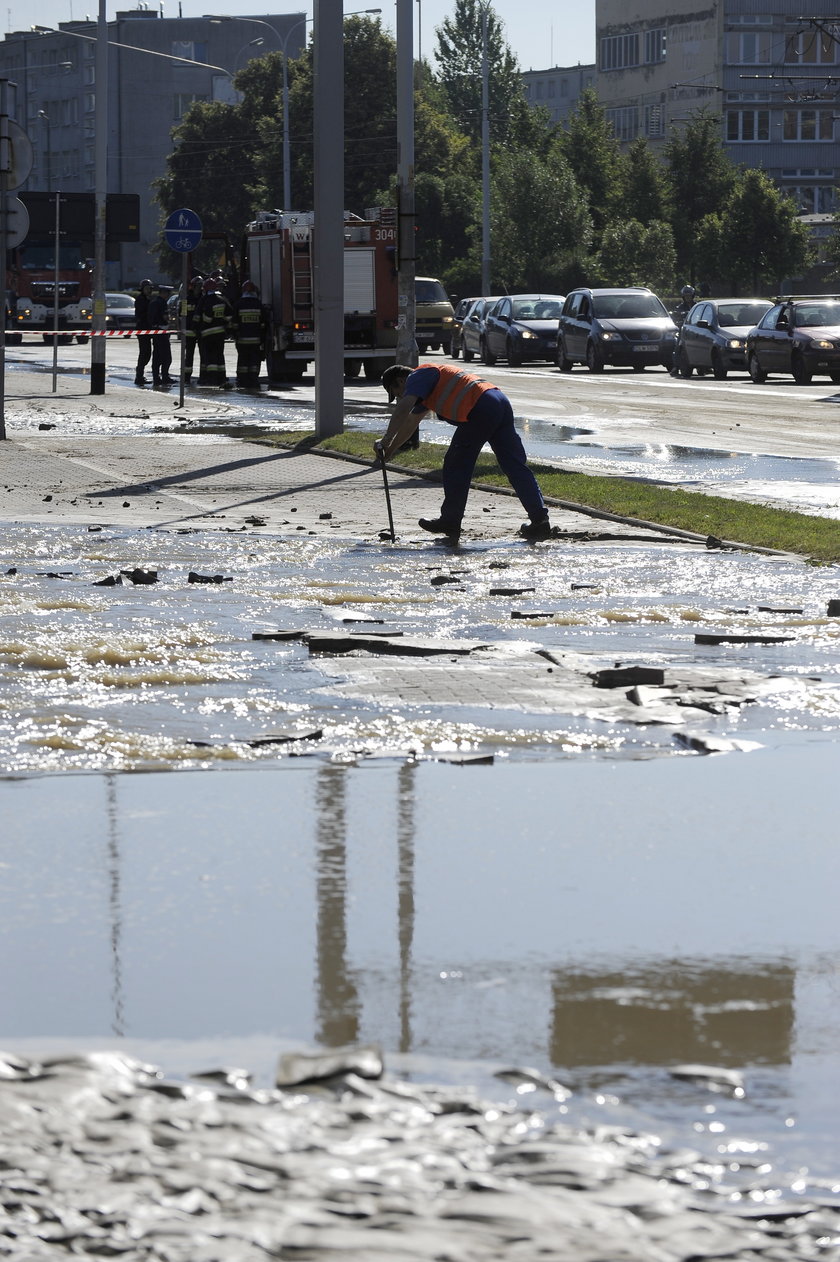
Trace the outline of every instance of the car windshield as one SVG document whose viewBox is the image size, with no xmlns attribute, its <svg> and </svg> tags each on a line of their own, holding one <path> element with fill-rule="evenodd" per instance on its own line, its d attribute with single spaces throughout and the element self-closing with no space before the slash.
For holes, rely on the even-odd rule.
<svg viewBox="0 0 840 1262">
<path fill-rule="evenodd" d="M 754 326 L 770 308 L 769 302 L 745 302 L 741 303 L 733 302 L 718 305 L 718 323 L 721 328 L 739 326 Z"/>
<path fill-rule="evenodd" d="M 130 295 L 122 293 L 106 293 L 106 305 L 116 307 L 134 306 L 134 300 Z"/>
<path fill-rule="evenodd" d="M 447 302 L 448 298 L 442 284 L 438 281 L 427 279 L 416 279 L 415 284 L 415 298 L 418 303 L 432 303 Z"/>
<path fill-rule="evenodd" d="M 615 294 L 593 296 L 593 310 L 597 318 L 619 319 L 658 318 L 667 317 L 667 312 L 659 299 L 653 294 Z"/>
<path fill-rule="evenodd" d="M 805 303 L 797 304 L 794 310 L 794 318 L 793 323 L 798 327 L 819 327 L 840 325 L 840 302 L 822 302 L 818 303 Z"/>
<path fill-rule="evenodd" d="M 513 319 L 520 320 L 555 320 L 559 318 L 562 302 L 551 299 L 530 298 L 514 301 L 512 305 L 512 311 Z"/>
</svg>

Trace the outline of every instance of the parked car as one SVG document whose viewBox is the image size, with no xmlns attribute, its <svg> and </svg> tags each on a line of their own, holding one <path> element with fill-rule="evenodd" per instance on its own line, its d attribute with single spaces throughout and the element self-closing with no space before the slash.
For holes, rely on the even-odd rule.
<svg viewBox="0 0 840 1262">
<path fill-rule="evenodd" d="M 454 310 L 454 317 L 452 329 L 451 352 L 452 358 L 458 359 L 461 349 L 461 337 L 463 321 L 469 309 L 476 300 L 475 296 L 459 300 Z"/>
<path fill-rule="evenodd" d="M 711 370 L 716 379 L 725 379 L 731 369 L 746 370 L 746 335 L 773 305 L 769 300 L 750 298 L 723 298 L 696 302 L 688 311 L 679 330 L 675 355 L 675 363 L 680 376 L 688 379 L 695 370 L 701 375 Z"/>
<path fill-rule="evenodd" d="M 484 331 L 484 324 L 486 315 L 499 300 L 499 295 L 479 298 L 473 300 L 463 323 L 461 335 L 463 358 L 465 362 L 471 362 L 473 358 L 482 356 L 482 342 Z"/>
<path fill-rule="evenodd" d="M 771 372 L 790 373 L 798 384 L 808 384 L 814 375 L 827 375 L 835 383 L 840 382 L 840 295 L 780 297 L 754 328 L 749 331 L 746 340 L 747 367 L 753 382 L 763 383 Z"/>
<path fill-rule="evenodd" d="M 416 341 L 421 355 L 430 350 L 442 349 L 445 354 L 450 354 L 452 345 L 452 334 L 454 322 L 454 310 L 441 282 L 435 278 L 417 277 L 415 281 L 416 325 Z"/>
<path fill-rule="evenodd" d="M 492 366 L 498 358 L 506 359 L 511 367 L 519 366 L 526 360 L 554 360 L 557 341 L 557 323 L 564 300 L 564 295 L 521 294 L 501 296 L 485 315 L 481 346 L 483 363 Z"/>
<path fill-rule="evenodd" d="M 135 325 L 135 301 L 131 294 L 125 293 L 106 292 L 106 329 L 133 329 Z"/>
<path fill-rule="evenodd" d="M 566 297 L 559 323 L 557 350 L 557 362 L 562 371 L 570 371 L 575 363 L 586 364 L 591 372 L 601 372 L 606 364 L 628 366 L 638 371 L 657 363 L 670 368 L 673 358 L 677 328 L 661 300 L 651 290 L 641 287 L 581 289 L 574 290 Z"/>
</svg>

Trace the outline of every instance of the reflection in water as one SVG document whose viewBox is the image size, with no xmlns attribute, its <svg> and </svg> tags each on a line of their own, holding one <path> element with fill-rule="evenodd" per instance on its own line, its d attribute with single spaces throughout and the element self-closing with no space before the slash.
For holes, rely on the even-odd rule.
<svg viewBox="0 0 840 1262">
<path fill-rule="evenodd" d="M 316 812 L 317 970 L 317 1039 L 324 1046 L 333 1047 L 352 1043 L 357 1039 L 359 1026 L 359 1003 L 357 985 L 347 962 L 347 872 L 346 767 L 328 766 L 318 770 L 315 784 Z"/>
<path fill-rule="evenodd" d="M 400 1026 L 399 1051 L 406 1053 L 412 1049 L 411 1016 L 411 994 L 412 986 L 411 961 L 415 916 L 414 887 L 414 822 L 416 763 L 407 761 L 398 771 L 398 821 L 397 836 L 398 858 L 398 925 L 400 968 L 399 1006 Z"/>
<path fill-rule="evenodd" d="M 110 933 L 112 968 L 112 981 L 111 998 L 113 1005 L 111 1028 L 114 1034 L 121 1037 L 125 1034 L 124 1003 L 121 950 L 122 934 L 121 887 L 117 792 L 117 775 L 112 774 L 105 776 L 106 790 L 106 809 L 108 824 L 108 850 Z"/>
<path fill-rule="evenodd" d="M 591 1066 L 621 1063 L 653 1066 L 683 1062 L 706 1062 L 731 1067 L 762 1063 L 776 1066 L 790 1063 L 794 1015 L 794 969 L 784 962 L 766 966 L 745 960 L 742 967 L 697 966 L 684 960 L 675 960 L 647 970 L 633 971 L 556 973 L 553 982 L 553 1022 L 551 1032 L 551 1055 L 554 1066 Z"/>
</svg>

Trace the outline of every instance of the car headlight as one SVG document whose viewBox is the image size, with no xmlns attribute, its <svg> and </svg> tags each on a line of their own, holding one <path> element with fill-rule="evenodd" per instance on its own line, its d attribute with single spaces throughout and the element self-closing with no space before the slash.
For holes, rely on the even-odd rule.
<svg viewBox="0 0 840 1262">
<path fill-rule="evenodd" d="M 815 339 L 812 343 L 812 347 L 823 350 L 830 350 L 835 349 L 836 343 L 827 339 L 821 339 L 817 340 Z"/>
<path fill-rule="evenodd" d="M 599 331 L 599 337 L 605 341 L 618 340 L 620 335 L 616 333 L 608 331 Z"/>
<path fill-rule="evenodd" d="M 522 329 L 518 331 L 519 335 L 524 339 L 538 339 L 538 335 L 529 329 Z"/>
<path fill-rule="evenodd" d="M 442 321 L 444 325 L 450 325 L 454 323 L 454 318 L 450 316 L 444 316 Z"/>
<path fill-rule="evenodd" d="M 726 343 L 727 348 L 733 350 L 742 349 L 746 343 L 741 339 L 734 338 L 728 340 Z"/>
</svg>

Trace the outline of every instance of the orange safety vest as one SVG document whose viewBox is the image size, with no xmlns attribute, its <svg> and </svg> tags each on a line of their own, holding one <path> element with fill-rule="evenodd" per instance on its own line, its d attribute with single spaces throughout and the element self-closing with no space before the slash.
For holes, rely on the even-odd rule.
<svg viewBox="0 0 840 1262">
<path fill-rule="evenodd" d="M 437 383 L 428 396 L 422 400 L 425 407 L 450 422 L 459 423 L 467 421 L 470 412 L 484 392 L 494 388 L 491 384 L 464 370 L 453 366 L 423 364 L 418 367 L 438 367 L 439 375 Z"/>
</svg>

